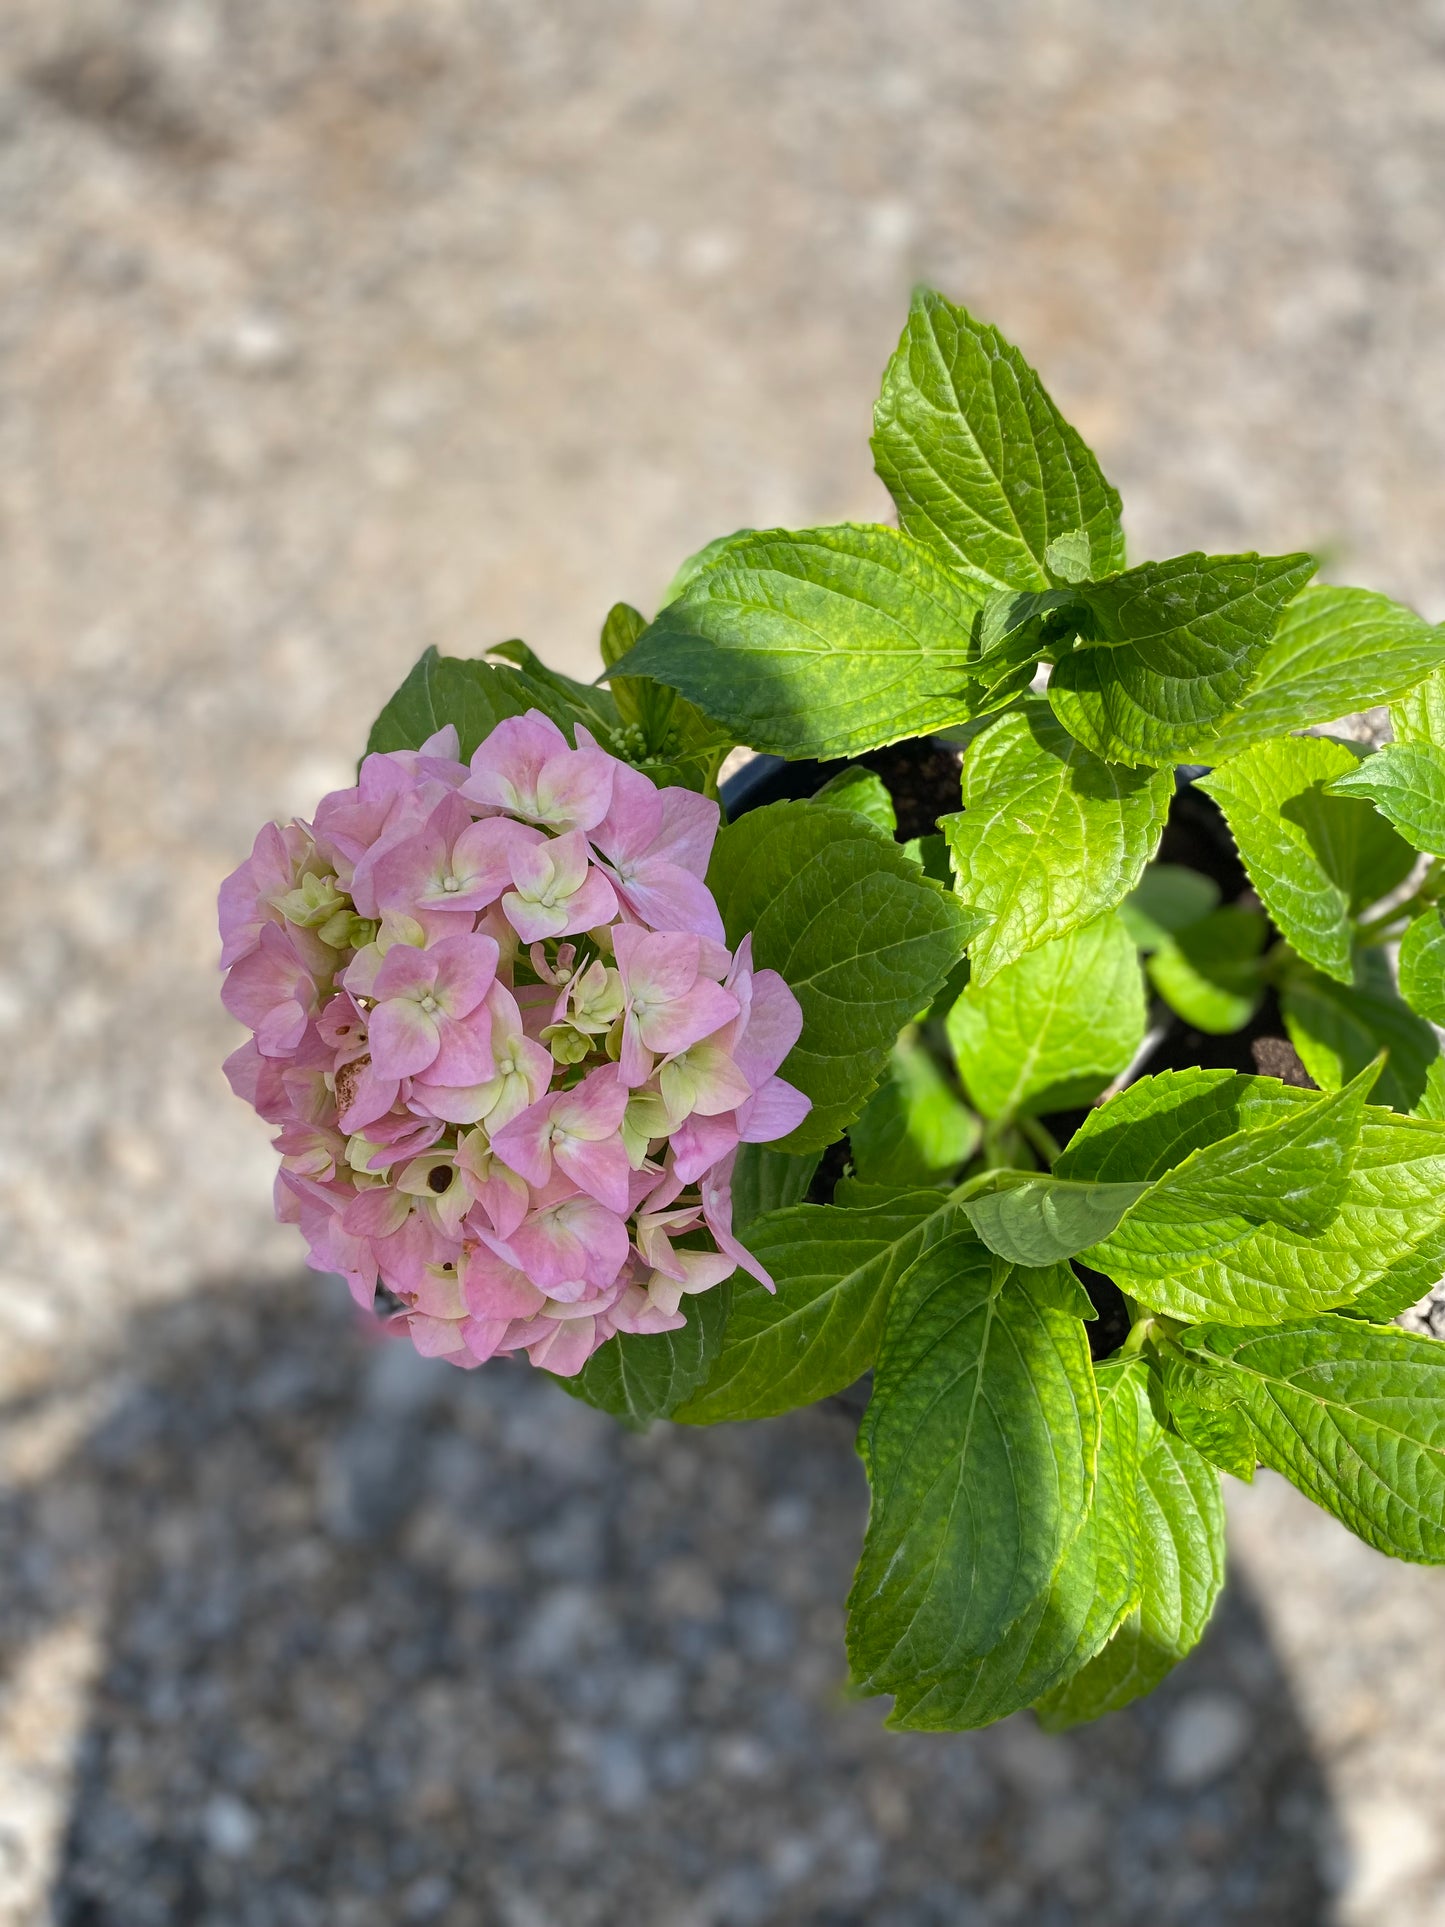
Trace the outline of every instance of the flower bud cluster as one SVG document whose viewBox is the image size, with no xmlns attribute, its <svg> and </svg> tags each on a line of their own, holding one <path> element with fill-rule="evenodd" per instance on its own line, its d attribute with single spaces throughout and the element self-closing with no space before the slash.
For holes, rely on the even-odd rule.
<svg viewBox="0 0 1445 1927">
<path fill-rule="evenodd" d="M 775 1073 L 801 1030 L 799 1004 L 776 971 L 753 969 L 749 936 L 730 952 L 705 874 L 720 815 L 715 802 L 682 788 L 660 788 L 577 729 L 577 747 L 536 710 L 500 722 L 465 765 L 450 726 L 413 751 L 368 756 L 355 787 L 325 796 L 312 822 L 266 827 L 219 895 L 225 1007 L 253 1033 L 224 1066 L 233 1089 L 278 1129 L 277 1216 L 302 1228 L 315 1268 L 343 1273 L 357 1302 L 373 1307 L 380 1287 L 419 1351 L 469 1368 L 500 1352 L 526 1351 L 533 1364 L 570 1376 L 614 1333 L 664 1333 L 686 1323 L 680 1303 L 742 1268 L 772 1284 L 731 1230 L 731 1176 L 739 1144 L 781 1138 L 805 1117 L 810 1102 Z"/>
</svg>

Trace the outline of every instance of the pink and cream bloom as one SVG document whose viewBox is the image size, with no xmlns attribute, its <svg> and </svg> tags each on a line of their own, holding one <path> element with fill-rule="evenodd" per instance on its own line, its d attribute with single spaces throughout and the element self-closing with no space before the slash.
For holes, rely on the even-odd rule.
<svg viewBox="0 0 1445 1927">
<path fill-rule="evenodd" d="M 426 949 L 397 943 L 386 955 L 369 988 L 375 1002 L 368 1025 L 372 1065 L 380 1076 L 397 1078 L 431 1072 L 433 1083 L 475 1084 L 491 1070 L 490 1019 L 484 1001 L 494 981 L 498 954 L 496 941 L 486 936 L 458 935 L 444 938 Z"/>
<path fill-rule="evenodd" d="M 651 1074 L 655 1055 L 680 1053 L 725 1026 L 740 1013 L 737 998 L 702 973 L 702 940 L 694 933 L 650 932 L 635 924 L 620 924 L 613 930 L 613 942 L 623 993 L 624 1024 L 620 1057 L 623 1079 L 630 1086 L 642 1085 Z"/>
<path fill-rule="evenodd" d="M 277 1130 L 277 1215 L 303 1232 L 313 1268 L 341 1273 L 358 1304 L 371 1308 L 382 1287 L 389 1316 L 420 1352 L 466 1368 L 508 1353 L 568 1376 L 613 1338 L 643 1341 L 686 1324 L 685 1302 L 742 1268 L 769 1282 L 731 1228 L 730 1179 L 739 1143 L 784 1136 L 808 1104 L 778 1073 L 802 1023 L 795 998 L 773 971 L 753 971 L 749 939 L 731 954 L 704 875 L 719 819 L 716 804 L 687 790 L 661 789 L 578 730 L 576 744 L 536 711 L 500 723 L 466 766 L 450 729 L 416 749 L 367 756 L 355 786 L 322 799 L 311 825 L 269 826 L 220 893 L 226 1006 L 252 1034 L 224 1065 L 231 1086 Z"/>
<path fill-rule="evenodd" d="M 589 830 L 602 821 L 610 805 L 617 761 L 592 745 L 571 749 L 558 726 L 535 710 L 521 716 L 502 720 L 475 752 L 462 794 L 475 802 L 557 831 Z"/>
<path fill-rule="evenodd" d="M 721 818 L 718 803 L 695 792 L 675 787 L 659 791 L 641 772 L 620 764 L 614 776 L 611 806 L 605 818 L 589 834 L 625 910 L 640 923 L 656 930 L 690 931 L 720 943 L 725 939 L 722 919 L 704 879 Z"/>
</svg>

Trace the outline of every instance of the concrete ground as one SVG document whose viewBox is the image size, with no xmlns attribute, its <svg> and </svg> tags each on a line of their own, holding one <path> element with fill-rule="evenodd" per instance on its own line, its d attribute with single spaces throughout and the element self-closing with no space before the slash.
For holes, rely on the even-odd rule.
<svg viewBox="0 0 1445 1927">
<path fill-rule="evenodd" d="M 861 1523 L 861 1479 L 840 1421 L 817 1412 L 749 1432 L 623 1439 L 539 1383 L 504 1369 L 461 1384 L 374 1349 L 269 1219 L 270 1151 L 215 1069 L 234 1037 L 216 1001 L 212 896 L 260 823 L 345 780 L 371 716 L 425 644 L 464 654 L 513 634 L 576 669 L 616 596 L 650 607 L 683 554 L 738 524 L 807 523 L 881 511 L 865 447 L 870 403 L 915 278 L 965 300 L 1020 341 L 1124 491 L 1133 552 L 1315 546 L 1340 574 L 1445 616 L 1445 15 L 1439 1 L 894 0 L 891 5 L 667 0 L 9 0 L 0 17 L 0 769 L 10 939 L 0 951 L 0 1413 L 10 1494 L 0 1508 L 0 1924 L 329 1922 L 690 1923 L 1445 1923 L 1445 1579 L 1383 1563 L 1269 1479 L 1232 1495 L 1237 1581 L 1207 1650 L 1150 1705 L 1067 1742 L 1015 1722 L 977 1740 L 898 1740 L 840 1695 L 839 1598 Z"/>
</svg>

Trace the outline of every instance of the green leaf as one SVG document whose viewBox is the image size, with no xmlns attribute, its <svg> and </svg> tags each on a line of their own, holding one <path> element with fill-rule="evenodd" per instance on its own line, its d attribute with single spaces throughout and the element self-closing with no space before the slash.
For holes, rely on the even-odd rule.
<svg viewBox="0 0 1445 1927">
<path fill-rule="evenodd" d="M 840 771 L 807 800 L 828 806 L 850 810 L 864 816 L 891 837 L 896 833 L 897 821 L 892 796 L 878 774 L 855 764 Z"/>
<path fill-rule="evenodd" d="M 1112 761 L 1156 765 L 1197 759 L 1198 749 L 1246 693 L 1286 605 L 1314 572 L 1314 558 L 1301 554 L 1277 557 L 1188 555 L 1142 566 L 1110 580 L 1077 588 L 1093 619 L 1084 644 L 1058 661 L 1049 685 L 1049 700 L 1064 727 L 1099 756 Z"/>
<path fill-rule="evenodd" d="M 981 985 L 1008 964 L 1119 904 L 1139 880 L 1162 831 L 1174 785 L 1168 771 L 1147 772 L 1106 764 L 1066 734 L 1043 701 L 1033 700 L 991 725 L 972 743 L 963 765 L 963 812 L 940 821 L 953 857 L 958 893 L 964 902 L 993 920 L 972 947 L 973 980 Z"/>
<path fill-rule="evenodd" d="M 1020 1265 L 1047 1265 L 1091 1249 L 1091 1259 L 1108 1247 L 1130 1250 L 1142 1229 L 1145 1244 L 1161 1238 L 1173 1257 L 1218 1243 L 1220 1214 L 1281 1223 L 1308 1236 L 1322 1228 L 1338 1207 L 1356 1142 L 1368 1087 L 1379 1067 L 1374 1065 L 1346 1094 L 1260 1131 L 1247 1132 L 1195 1149 L 1181 1165 L 1153 1181 L 1101 1182 L 1003 1171 L 990 1177 L 986 1188 L 960 1202 L 979 1235 L 998 1255 Z M 1127 1233 L 1113 1237 L 1131 1211 L 1136 1213 Z"/>
<path fill-rule="evenodd" d="M 680 1422 L 701 1424 L 774 1415 L 842 1391 L 873 1366 L 893 1285 L 917 1257 L 957 1222 L 956 1214 L 937 1190 L 894 1191 L 867 1207 L 801 1205 L 768 1214 L 748 1226 L 743 1240 L 775 1280 L 774 1294 L 740 1271 L 734 1275 L 731 1309 L 724 1341 L 706 1384 L 672 1415 Z"/>
<path fill-rule="evenodd" d="M 1106 915 L 1026 954 L 984 983 L 970 982 L 947 1017 L 948 1034 L 968 1095 L 986 1117 L 999 1119 L 1042 1114 L 1089 1102 L 1130 1062 L 1142 1040 L 1147 1022 L 1143 983 L 1136 950 L 1117 914 Z"/>
<path fill-rule="evenodd" d="M 1299 1162 L 1309 1185 L 1312 1154 L 1296 1146 L 1278 1174 L 1263 1169 L 1250 1216 L 1222 1210 L 1211 1235 L 1208 1224 L 1170 1225 L 1160 1207 L 1179 1186 L 1190 1152 L 1304 1116 L 1323 1099 L 1267 1078 L 1193 1069 L 1143 1078 L 1090 1114 L 1054 1166 L 1057 1177 L 1113 1184 L 1175 1175 L 1176 1186 L 1148 1194 L 1107 1241 L 1083 1255 L 1143 1305 L 1182 1319 L 1224 1315 L 1233 1323 L 1274 1323 L 1281 1315 L 1343 1305 L 1364 1309 L 1372 1294 L 1396 1294 L 1400 1304 L 1414 1303 L 1445 1270 L 1445 1126 L 1366 1106 L 1344 1194 L 1330 1223 L 1312 1235 L 1293 1230 L 1275 1213 L 1289 1206 L 1266 1195 Z M 1251 1200 L 1250 1148 L 1236 1145 L 1238 1195 Z M 1199 1204 L 1185 1192 L 1182 1209 L 1198 1218 Z M 1263 1160 L 1272 1148 L 1262 1136 L 1253 1148 Z"/>
<path fill-rule="evenodd" d="M 1220 1385 L 1219 1377 L 1201 1371 L 1198 1362 L 1172 1346 L 1166 1348 L 1160 1361 L 1160 1376 L 1151 1383 L 1151 1390 L 1161 1389 L 1170 1424 L 1210 1463 L 1247 1483 L 1252 1483 L 1258 1461 L 1258 1443 L 1252 1425 L 1237 1396 Z M 1163 1417 L 1156 1403 L 1156 1416 Z"/>
<path fill-rule="evenodd" d="M 1145 869 L 1139 883 L 1120 905 L 1120 913 L 1134 942 L 1144 952 L 1152 951 L 1209 914 L 1219 905 L 1220 891 L 1212 879 L 1184 866 L 1152 861 Z"/>
<path fill-rule="evenodd" d="M 1327 794 L 1326 786 L 1355 765 L 1357 751 L 1345 744 L 1319 737 L 1288 737 L 1250 749 L 1201 779 L 1199 785 L 1220 803 L 1252 883 L 1277 927 L 1303 958 L 1346 984 L 1353 978 L 1351 913 L 1383 896 L 1407 875 L 1415 860 L 1409 847 L 1364 803 Z"/>
<path fill-rule="evenodd" d="M 1330 785 L 1329 795 L 1365 799 L 1375 806 L 1416 850 L 1445 856 L 1445 749 L 1422 743 L 1390 744 L 1369 756 Z"/>
<path fill-rule="evenodd" d="M 1354 1319 L 1324 1316 L 1293 1321 L 1269 1332 L 1208 1324 L 1183 1334 L 1180 1341 L 1201 1364 L 1226 1375 L 1239 1394 L 1258 1438 L 1261 1457 L 1373 1547 L 1393 1556 L 1423 1563 L 1445 1563 L 1445 1344 L 1397 1328 L 1371 1326 Z"/>
<path fill-rule="evenodd" d="M 1220 761 L 1254 741 L 1345 716 L 1399 698 L 1445 660 L 1445 625 L 1436 629 L 1407 608 L 1365 589 L 1320 584 L 1306 587 L 1285 610 L 1276 633 L 1261 660 L 1253 682 L 1236 711 L 1219 725 L 1205 760 Z"/>
<path fill-rule="evenodd" d="M 740 1145 L 731 1181 L 733 1230 L 738 1233 L 764 1214 L 803 1202 L 821 1158 L 820 1151 L 797 1156 L 778 1151 L 771 1145 L 747 1143 Z"/>
<path fill-rule="evenodd" d="M 976 1661 L 955 1663 L 940 1679 L 895 1708 L 892 1725 L 946 1730 L 977 1729 L 1029 1705 L 1073 1674 L 1096 1654 L 1139 1600 L 1142 1527 L 1139 1500 L 1139 1402 L 1134 1381 L 1142 1371 L 1139 1360 L 1107 1363 L 1097 1371 L 1101 1439 L 1092 1505 L 1048 1587 L 1040 1591 L 989 1652 Z"/>
<path fill-rule="evenodd" d="M 1265 979 L 1261 960 L 1268 932 L 1267 920 L 1260 911 L 1232 905 L 1214 910 L 1173 937 L 1163 938 L 1146 966 L 1151 983 L 1170 1008 L 1190 1024 L 1207 1034 L 1222 1035 L 1238 1030 L 1254 1015 L 1264 995 Z"/>
<path fill-rule="evenodd" d="M 461 759 L 468 762 L 478 745 L 504 717 L 522 714 L 534 704 L 533 693 L 515 669 L 496 667 L 484 661 L 441 657 L 434 648 L 428 648 L 375 720 L 367 744 L 367 754 L 417 748 L 448 723 L 457 726 Z"/>
<path fill-rule="evenodd" d="M 979 599 L 907 535 L 882 526 L 846 524 L 804 532 L 772 531 L 736 538 L 693 578 L 680 598 L 666 607 L 618 666 L 627 675 L 649 675 L 681 692 L 741 742 L 791 758 L 849 756 L 971 717 L 983 694 L 970 666 Z"/>
<path fill-rule="evenodd" d="M 1400 992 L 1415 1011 L 1434 1025 L 1445 1024 L 1445 918 L 1438 906 L 1432 906 L 1411 922 L 1400 944 L 1398 966 Z"/>
<path fill-rule="evenodd" d="M 1162 1428 L 1155 1417 L 1141 1375 L 1136 1370 L 1127 1377 L 1137 1399 L 1139 1434 L 1139 1601 L 1100 1652 L 1063 1684 L 1040 1699 L 1035 1709 L 1045 1730 L 1057 1731 L 1120 1709 L 1150 1691 L 1199 1643 L 1223 1583 L 1225 1560 L 1224 1513 L 1217 1471 L 1187 1442 Z"/>
<path fill-rule="evenodd" d="M 717 770 L 734 741 L 675 690 L 648 677 L 613 676 L 609 685 L 623 735 L 613 732 L 612 747 L 626 754 L 660 786 L 677 783 L 715 795 Z M 646 630 L 646 620 L 634 607 L 618 602 L 609 613 L 601 635 L 601 654 L 608 670 L 621 659 Z M 638 732 L 640 743 L 627 741 L 628 730 Z"/>
<path fill-rule="evenodd" d="M 1281 983 L 1281 1006 L 1288 1034 L 1309 1075 L 1324 1090 L 1337 1090 L 1384 1049 L 1389 1056 L 1375 1093 L 1379 1101 L 1401 1111 L 1413 1111 L 1424 1097 L 1432 1065 L 1440 1061 L 1439 1043 L 1433 1030 L 1397 996 L 1386 957 L 1378 950 L 1364 950 L 1357 955 L 1357 985 L 1343 985 L 1295 959 L 1290 962 Z"/>
<path fill-rule="evenodd" d="M 853 1677 L 864 1690 L 895 1694 L 893 1725 L 948 1725 L 951 1694 L 969 1686 L 971 1669 L 1051 1582 L 1088 1512 L 1098 1448 L 1099 1410 L 1083 1324 L 1039 1302 L 969 1233 L 958 1231 L 917 1261 L 897 1289 L 859 1441 L 873 1492 L 868 1531 L 849 1600 L 848 1651 Z"/>
<path fill-rule="evenodd" d="M 1424 744 L 1445 749 L 1445 668 L 1438 668 L 1390 706 L 1395 741 L 1400 744 Z M 1445 634 L 1444 624 L 1436 634 Z"/>
<path fill-rule="evenodd" d="M 783 802 L 748 812 L 719 834 L 708 875 L 732 946 L 751 930 L 755 964 L 779 971 L 803 1008 L 803 1033 L 781 1072 L 814 1102 L 811 1114 L 779 1147 L 794 1152 L 825 1148 L 858 1116 L 883 1070 L 900 1031 L 935 996 L 979 922 L 945 889 L 927 877 L 893 840 L 857 814 L 804 802 Z"/>
<path fill-rule="evenodd" d="M 894 499 L 904 528 L 937 551 L 953 569 L 987 587 L 1047 588 L 1056 580 L 1069 580 L 1087 558 L 1087 573 L 1106 576 L 1124 565 L 1119 499 L 1083 441 L 1063 419 L 1025 359 L 995 331 L 928 289 L 918 291 L 898 349 L 887 367 L 874 417 L 873 449 L 877 471 Z M 1049 564 L 1050 544 L 1063 540 Z"/>
<path fill-rule="evenodd" d="M 960 1201 L 979 1238 L 996 1254 L 1016 1265 L 1035 1267 L 1055 1265 L 1107 1237 L 1148 1188 L 1147 1182 L 1099 1184 L 1055 1178 L 1051 1175 L 1004 1171 L 991 1175 L 989 1187 Z"/>
<path fill-rule="evenodd" d="M 743 527 L 727 535 L 713 539 L 687 557 L 679 567 L 660 599 L 662 607 L 677 600 L 697 577 L 702 573 L 734 542 L 758 532 L 751 527 Z"/>
<path fill-rule="evenodd" d="M 621 720 L 617 704 L 610 689 L 583 683 L 551 669 L 523 642 L 513 640 L 496 645 L 491 652 L 520 671 L 533 697 L 534 703 L 562 727 L 569 730 L 580 720 L 606 746 Z"/>
<path fill-rule="evenodd" d="M 977 1148 L 980 1133 L 978 1121 L 962 1101 L 928 1050 L 906 1032 L 890 1056 L 887 1075 L 848 1132 L 855 1170 L 862 1181 L 902 1185 L 929 1184 L 963 1163 Z"/>
<path fill-rule="evenodd" d="M 554 1379 L 570 1395 L 613 1415 L 634 1429 L 643 1429 L 654 1420 L 667 1417 L 706 1379 L 720 1348 L 729 1314 L 731 1287 L 727 1283 L 683 1301 L 687 1324 L 678 1331 L 647 1335 L 619 1333 L 598 1348 L 575 1376 Z"/>
</svg>

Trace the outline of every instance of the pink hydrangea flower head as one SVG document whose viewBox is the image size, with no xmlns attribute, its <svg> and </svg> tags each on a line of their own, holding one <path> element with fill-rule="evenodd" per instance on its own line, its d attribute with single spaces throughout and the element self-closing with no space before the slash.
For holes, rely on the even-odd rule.
<svg viewBox="0 0 1445 1927">
<path fill-rule="evenodd" d="M 687 1321 L 683 1303 L 743 1267 L 767 1284 L 766 1273 L 731 1230 L 731 1173 L 739 1144 L 786 1135 L 809 1105 L 778 1073 L 802 1025 L 797 1001 L 775 972 L 753 969 L 749 938 L 730 953 L 705 873 L 720 814 L 710 798 L 657 786 L 578 730 L 576 745 L 536 710 L 500 723 L 465 766 L 449 729 L 420 748 L 366 757 L 355 787 L 323 798 L 310 825 L 269 826 L 220 892 L 226 1006 L 252 1033 L 224 1065 L 232 1087 L 278 1131 L 277 1215 L 304 1233 L 312 1267 L 342 1273 L 359 1305 L 372 1306 L 381 1288 L 396 1326 L 424 1354 L 467 1368 L 512 1353 L 556 1373 L 575 1374 L 600 1344 L 675 1331 Z"/>
</svg>

